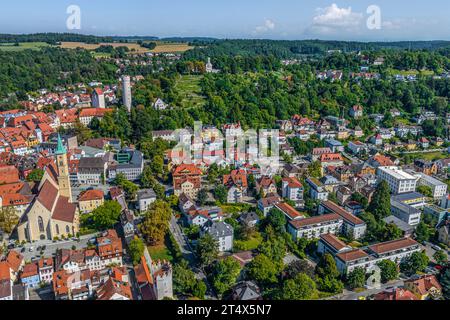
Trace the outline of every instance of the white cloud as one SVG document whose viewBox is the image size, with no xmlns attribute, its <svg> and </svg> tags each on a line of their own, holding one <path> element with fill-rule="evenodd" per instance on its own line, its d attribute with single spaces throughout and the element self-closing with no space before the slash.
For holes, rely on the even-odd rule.
<svg viewBox="0 0 450 320">
<path fill-rule="evenodd" d="M 354 12 L 351 7 L 345 8 L 339 8 L 337 4 L 333 3 L 331 6 L 324 8 L 320 8 L 316 9 L 317 14 L 313 17 L 313 21 L 308 31 L 312 33 L 321 34 L 329 34 L 338 33 L 344 31 L 356 31 L 360 30 L 363 25 L 362 23 L 364 19 L 363 13 Z"/>
<path fill-rule="evenodd" d="M 266 32 L 274 30 L 276 26 L 274 21 L 270 19 L 265 19 L 264 24 L 260 26 L 257 26 L 254 31 L 255 34 L 266 33 Z"/>
</svg>

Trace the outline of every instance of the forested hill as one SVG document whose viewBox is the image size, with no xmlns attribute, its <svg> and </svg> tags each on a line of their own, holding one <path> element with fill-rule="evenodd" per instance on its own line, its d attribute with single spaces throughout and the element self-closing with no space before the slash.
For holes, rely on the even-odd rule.
<svg viewBox="0 0 450 320">
<path fill-rule="evenodd" d="M 387 49 L 397 49 L 402 50 L 406 49 L 417 50 L 431 50 L 446 49 L 450 49 L 450 41 L 431 41 L 401 42 L 357 42 L 335 41 L 311 40 L 288 41 L 268 40 L 231 40 L 199 41 L 198 40 L 191 43 L 198 48 L 187 53 L 187 57 L 194 57 L 203 58 L 204 53 L 213 56 L 222 55 L 273 55 L 278 58 L 285 59 L 291 58 L 297 55 L 305 55 L 323 54 L 330 50 L 340 50 L 344 52 L 359 51 L 367 51 Z"/>
</svg>

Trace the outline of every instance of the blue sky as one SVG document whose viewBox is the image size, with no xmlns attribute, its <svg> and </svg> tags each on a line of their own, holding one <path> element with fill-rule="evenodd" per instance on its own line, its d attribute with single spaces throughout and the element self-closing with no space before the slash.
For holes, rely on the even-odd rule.
<svg viewBox="0 0 450 320">
<path fill-rule="evenodd" d="M 173 36 L 208 36 L 222 38 L 316 39 L 359 40 L 450 40 L 450 1 L 446 0 L 409 1 L 405 0 L 334 0 L 329 1 L 319 0 L 69 0 L 13 0 L 0 3 L 0 33 L 67 32 L 66 21 L 69 16 L 66 12 L 68 5 L 79 5 L 81 12 L 81 30 L 75 31 L 85 34 L 108 35 L 143 35 L 164 37 Z M 369 16 L 366 11 L 369 5 L 378 5 L 381 13 L 381 30 L 369 30 L 365 24 Z"/>
</svg>

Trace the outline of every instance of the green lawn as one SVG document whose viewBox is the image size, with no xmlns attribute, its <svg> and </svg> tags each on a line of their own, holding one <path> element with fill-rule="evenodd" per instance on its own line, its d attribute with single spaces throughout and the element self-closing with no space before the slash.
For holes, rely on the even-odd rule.
<svg viewBox="0 0 450 320">
<path fill-rule="evenodd" d="M 392 75 L 394 75 L 399 74 L 404 76 L 413 75 L 417 75 L 430 76 L 434 75 L 434 71 L 430 70 L 419 70 L 421 71 L 415 70 L 403 70 L 389 69 L 389 73 Z"/>
<path fill-rule="evenodd" d="M 172 256 L 170 251 L 165 244 L 161 244 L 163 245 L 152 246 L 148 246 L 148 250 L 150 254 L 150 255 L 154 261 L 159 260 L 166 260 L 172 262 L 173 260 L 173 256 Z"/>
<path fill-rule="evenodd" d="M 248 251 L 249 250 L 253 250 L 257 248 L 261 243 L 263 239 L 262 238 L 261 233 L 257 232 L 249 239 L 245 241 L 241 240 L 235 240 L 234 243 L 234 248 L 238 250 Z"/>
<path fill-rule="evenodd" d="M 406 154 L 412 158 L 410 159 L 423 159 L 427 161 L 434 161 L 447 158 L 448 157 L 448 153 L 446 152 L 425 152 L 418 150 L 417 153 L 408 154 Z"/>
<path fill-rule="evenodd" d="M 206 100 L 202 95 L 200 84 L 200 80 L 204 77 L 200 75 L 181 75 L 177 81 L 175 87 L 175 89 L 182 99 L 182 106 L 186 108 L 203 106 Z"/>
<path fill-rule="evenodd" d="M 27 50 L 25 49 L 39 50 L 44 47 L 49 47 L 50 45 L 46 43 L 42 42 L 26 42 L 24 43 L 19 43 L 19 46 L 17 46 L 13 43 L 8 43 L 0 44 L 0 51 L 7 51 L 11 52 L 18 51 Z"/>
</svg>

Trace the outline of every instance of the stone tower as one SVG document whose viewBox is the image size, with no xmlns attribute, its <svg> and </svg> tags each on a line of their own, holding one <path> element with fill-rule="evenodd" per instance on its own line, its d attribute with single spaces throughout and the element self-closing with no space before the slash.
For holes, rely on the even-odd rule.
<svg viewBox="0 0 450 320">
<path fill-rule="evenodd" d="M 72 202 L 72 197 L 70 181 L 69 174 L 69 169 L 68 165 L 67 152 L 62 142 L 60 135 L 58 136 L 57 148 L 55 152 L 58 171 L 58 181 L 59 191 L 60 195 L 69 198 L 69 202 Z"/>
</svg>

